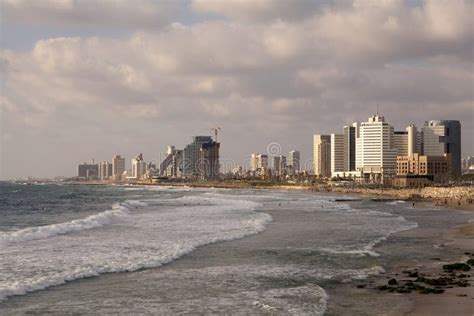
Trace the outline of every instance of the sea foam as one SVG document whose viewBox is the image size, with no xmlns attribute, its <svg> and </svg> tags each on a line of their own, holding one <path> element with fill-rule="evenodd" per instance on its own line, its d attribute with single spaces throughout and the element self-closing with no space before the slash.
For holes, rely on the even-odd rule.
<svg viewBox="0 0 474 316">
<path fill-rule="evenodd" d="M 183 197 L 178 199 L 182 203 L 198 203 L 207 205 L 188 205 L 174 209 L 149 210 L 131 215 L 131 208 L 146 205 L 142 202 L 130 201 L 115 205 L 113 209 L 81 219 L 59 224 L 30 228 L 3 235 L 1 239 L 12 247 L 5 247 L 5 258 L 9 256 L 9 261 L 5 262 L 5 268 L 11 269 L 12 273 L 0 274 L 0 301 L 15 295 L 22 295 L 78 279 L 92 277 L 105 273 L 131 271 L 160 266 L 171 262 L 203 245 L 241 238 L 261 232 L 272 219 L 270 215 L 253 211 L 259 204 L 250 201 L 222 198 Z M 41 251 L 45 257 L 37 257 L 33 245 L 25 245 L 23 250 L 15 246 L 20 242 L 56 236 L 107 225 L 130 216 L 131 220 L 110 230 L 98 231 L 88 235 L 78 235 L 71 239 L 55 239 L 41 245 Z M 41 272 L 33 275 L 28 271 L 41 267 Z M 16 268 L 18 264 L 22 265 L 20 270 Z"/>
<path fill-rule="evenodd" d="M 9 244 L 34 240 L 50 238 L 55 236 L 101 227 L 110 224 L 120 218 L 123 218 L 129 215 L 130 209 L 146 205 L 146 204 L 140 201 L 129 200 L 122 203 L 113 204 L 112 210 L 109 210 L 92 215 L 82 219 L 78 219 L 67 222 L 56 224 L 26 228 L 18 231 L 4 233 L 0 233 L 0 245 L 5 246 Z"/>
</svg>

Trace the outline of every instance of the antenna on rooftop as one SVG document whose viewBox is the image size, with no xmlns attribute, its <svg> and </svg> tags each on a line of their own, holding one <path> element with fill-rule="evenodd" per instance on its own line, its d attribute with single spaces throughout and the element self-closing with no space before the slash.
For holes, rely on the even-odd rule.
<svg viewBox="0 0 474 316">
<path fill-rule="evenodd" d="M 221 130 L 221 127 L 214 127 L 216 128 L 211 128 L 212 131 L 213 129 L 215 136 L 215 142 L 217 142 L 218 131 Z"/>
</svg>

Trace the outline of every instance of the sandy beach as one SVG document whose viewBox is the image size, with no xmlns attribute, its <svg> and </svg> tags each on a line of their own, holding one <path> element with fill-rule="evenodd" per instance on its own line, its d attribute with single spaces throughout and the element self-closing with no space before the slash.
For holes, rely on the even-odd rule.
<svg viewBox="0 0 474 316">
<path fill-rule="evenodd" d="M 474 279 L 472 270 L 465 274 L 471 276 L 465 279 L 472 285 L 465 287 L 459 287 L 448 289 L 442 294 L 438 296 L 429 296 L 420 294 L 416 294 L 410 297 L 411 303 L 411 309 L 405 314 L 414 316 L 429 315 L 474 315 L 474 287 L 472 284 Z M 449 229 L 443 232 L 443 238 L 449 241 L 448 247 L 454 249 L 460 254 L 458 258 L 453 258 L 453 262 L 463 261 L 472 256 L 463 253 L 468 253 L 472 254 L 474 250 L 474 223 L 473 223 Z M 434 267 L 429 265 L 424 270 L 431 271 L 433 275 L 439 272 L 439 267 Z"/>
</svg>

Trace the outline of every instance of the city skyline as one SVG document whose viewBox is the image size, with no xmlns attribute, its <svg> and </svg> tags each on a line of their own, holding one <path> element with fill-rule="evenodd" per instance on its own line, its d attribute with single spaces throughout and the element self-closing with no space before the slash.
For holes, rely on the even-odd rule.
<svg viewBox="0 0 474 316">
<path fill-rule="evenodd" d="M 312 134 L 343 134 L 342 126 L 365 120 L 378 110 L 398 132 L 413 123 L 420 129 L 426 120 L 460 120 L 462 125 L 462 157 L 474 156 L 474 119 L 472 63 L 473 34 L 471 13 L 472 3 L 468 1 L 381 1 L 376 3 L 364 1 L 300 1 L 288 6 L 282 1 L 267 1 L 261 6 L 247 5 L 243 2 L 187 1 L 164 2 L 143 0 L 138 3 L 117 2 L 112 11 L 109 2 L 73 2 L 60 6 L 49 1 L 33 2 L 1 2 L 1 29 L 0 72 L 2 79 L 0 94 L 0 180 L 35 177 L 74 176 L 78 162 L 110 160 L 117 152 L 129 161 L 140 152 L 150 160 L 157 159 L 169 144 L 183 149 L 193 135 L 212 135 L 211 127 L 222 126 L 219 137 L 221 157 L 242 164 L 251 152 L 262 152 L 270 142 L 279 142 L 284 153 L 296 148 L 301 151 L 301 162 L 312 158 Z"/>
</svg>

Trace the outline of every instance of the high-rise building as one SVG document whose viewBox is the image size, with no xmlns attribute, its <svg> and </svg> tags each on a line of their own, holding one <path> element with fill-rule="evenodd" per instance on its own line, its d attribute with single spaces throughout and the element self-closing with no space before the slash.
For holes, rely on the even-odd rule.
<svg viewBox="0 0 474 316">
<path fill-rule="evenodd" d="M 313 150 L 314 168 L 314 172 L 316 176 L 321 177 L 330 177 L 331 171 L 331 139 L 330 135 L 318 135 L 313 135 Z"/>
<path fill-rule="evenodd" d="M 211 136 L 194 136 L 192 143 L 186 146 L 183 151 L 183 176 L 188 177 L 216 177 L 219 172 L 219 152 L 220 144 L 213 141 Z"/>
<path fill-rule="evenodd" d="M 330 155 L 331 159 L 331 176 L 335 176 L 336 171 L 337 172 L 341 172 L 345 171 L 344 168 L 344 135 L 342 134 L 331 134 L 330 137 L 330 147 L 331 151 Z"/>
<path fill-rule="evenodd" d="M 357 122 L 352 126 L 344 126 L 343 131 L 344 129 L 343 150 L 343 162 L 344 168 L 343 166 L 344 171 L 355 171 L 356 159 L 356 132 L 358 124 Z"/>
<path fill-rule="evenodd" d="M 219 162 L 219 153 L 220 143 L 214 142 L 209 143 L 205 143 L 201 145 L 200 153 L 200 157 L 198 165 L 199 176 L 203 179 L 213 179 L 218 178 L 219 174 L 220 167 Z"/>
<path fill-rule="evenodd" d="M 93 164 L 83 163 L 78 166 L 78 177 L 83 178 L 97 178 L 99 177 L 98 164 Z"/>
<path fill-rule="evenodd" d="M 273 167 L 275 174 L 279 176 L 283 175 L 286 169 L 286 157 L 282 155 L 278 155 L 273 157 Z"/>
<path fill-rule="evenodd" d="M 258 154 L 257 159 L 257 169 L 267 169 L 268 167 L 268 155 L 266 154 Z"/>
<path fill-rule="evenodd" d="M 395 131 L 393 135 L 393 146 L 397 151 L 397 156 L 406 156 L 408 155 L 409 139 L 408 131 Z"/>
<path fill-rule="evenodd" d="M 98 169 L 99 179 L 104 180 L 106 180 L 112 177 L 112 164 L 107 161 L 104 161 L 98 164 Z"/>
<path fill-rule="evenodd" d="M 300 172 L 300 152 L 295 150 L 289 152 L 288 157 L 287 165 L 289 173 L 292 174 L 296 174 Z"/>
<path fill-rule="evenodd" d="M 159 172 L 161 176 L 165 176 L 175 178 L 181 177 L 182 169 L 182 164 L 183 150 L 178 150 L 173 146 L 168 146 L 167 154 L 164 160 L 160 164 L 159 168 Z"/>
<path fill-rule="evenodd" d="M 121 180 L 122 178 L 122 176 L 126 169 L 125 168 L 125 158 L 121 157 L 120 155 L 116 155 L 112 160 L 112 176 L 117 180 Z"/>
<path fill-rule="evenodd" d="M 143 159 L 143 155 L 140 153 L 136 158 L 132 159 L 132 178 L 137 179 L 142 179 L 146 174 L 146 168 L 147 166 L 144 160 Z"/>
<path fill-rule="evenodd" d="M 252 171 L 256 171 L 258 168 L 258 157 L 259 153 L 252 153 L 250 159 L 250 170 Z"/>
<path fill-rule="evenodd" d="M 407 135 L 408 141 L 407 155 L 410 156 L 416 153 L 421 154 L 422 154 L 422 132 L 418 131 L 416 126 L 412 124 L 406 128 Z"/>
<path fill-rule="evenodd" d="M 457 177 L 461 176 L 461 125 L 459 121 L 455 120 L 434 120 L 425 122 L 423 129 L 423 154 L 427 156 L 443 156 L 447 154 L 451 155 L 450 161 L 452 165 L 450 169 L 452 176 Z"/>
<path fill-rule="evenodd" d="M 356 153 L 357 151 L 356 170 L 361 172 L 363 179 L 376 182 L 380 182 L 388 180 L 396 173 L 396 163 L 397 151 L 393 145 L 393 136 L 394 132 L 393 127 L 386 122 L 383 116 L 377 114 L 369 118 L 367 122 L 361 122 L 359 130 L 359 136 L 356 141 Z"/>
</svg>

